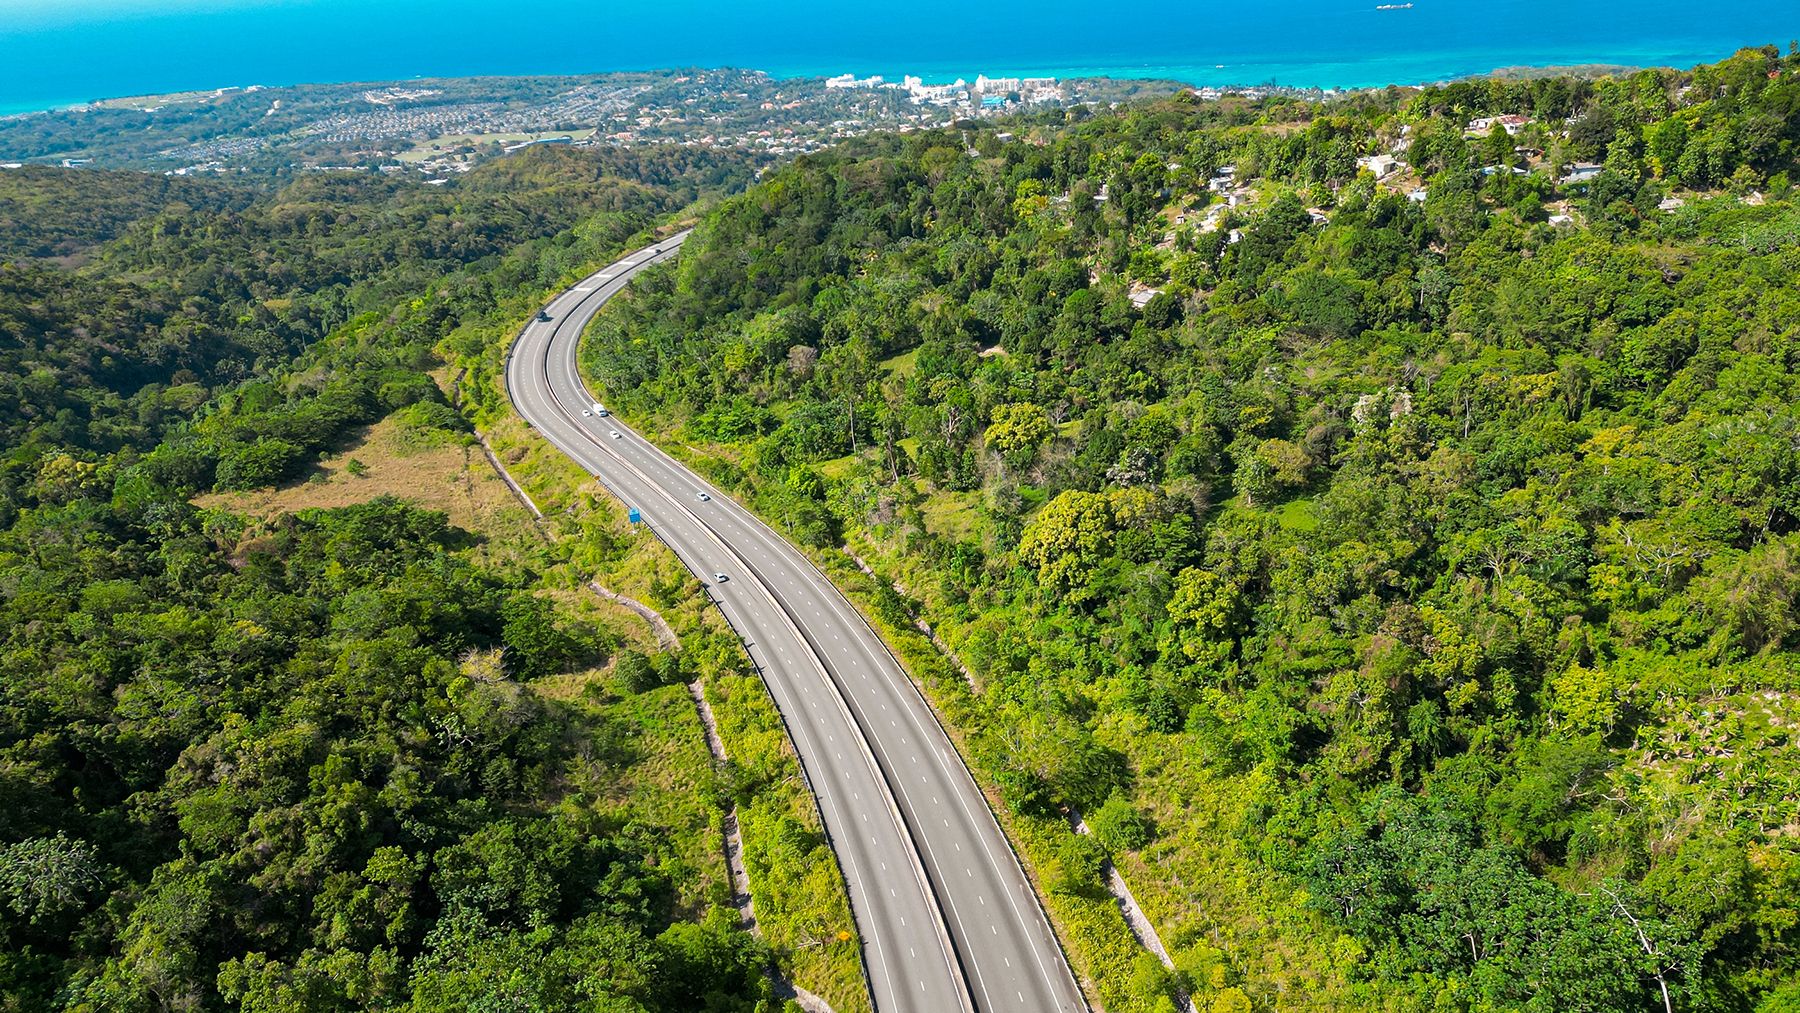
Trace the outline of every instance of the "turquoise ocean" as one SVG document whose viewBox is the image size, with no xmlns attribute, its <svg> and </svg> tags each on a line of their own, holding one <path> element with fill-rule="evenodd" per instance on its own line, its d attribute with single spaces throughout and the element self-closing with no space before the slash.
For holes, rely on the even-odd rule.
<svg viewBox="0 0 1800 1013">
<path fill-rule="evenodd" d="M 1410 10 L 1377 10 L 1378 0 L 1263 0 L 1145 3 L 977 0 L 730 2 L 723 0 L 483 0 L 0 0 L 0 113 L 46 108 L 100 98 L 237 85 L 728 66 L 762 69 L 778 76 L 915 73 L 932 80 L 1021 75 L 1171 78 L 1195 84 L 1257 84 L 1345 87 L 1442 80 L 1511 66 L 1598 63 L 1687 66 L 1724 57 L 1744 45 L 1787 44 L 1800 34 L 1800 0 L 1415 0 Z"/>
</svg>

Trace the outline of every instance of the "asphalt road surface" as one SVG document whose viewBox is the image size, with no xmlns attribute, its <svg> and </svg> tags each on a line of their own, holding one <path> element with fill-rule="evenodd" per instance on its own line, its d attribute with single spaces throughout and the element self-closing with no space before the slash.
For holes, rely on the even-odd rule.
<svg viewBox="0 0 1800 1013">
<path fill-rule="evenodd" d="M 979 790 L 916 688 L 863 619 L 805 556 L 744 508 L 615 418 L 590 414 L 595 400 L 577 375 L 577 345 L 586 322 L 641 269 L 677 256 L 686 232 L 604 267 L 545 306 L 550 320 L 529 323 L 513 347 L 505 372 L 509 394 L 523 418 L 633 508 L 701 580 L 748 649 L 786 722 L 847 883 L 874 1004 L 882 1013 L 978 1010 L 984 1013 L 1077 1013 L 1087 1008 L 1037 899 Z"/>
</svg>

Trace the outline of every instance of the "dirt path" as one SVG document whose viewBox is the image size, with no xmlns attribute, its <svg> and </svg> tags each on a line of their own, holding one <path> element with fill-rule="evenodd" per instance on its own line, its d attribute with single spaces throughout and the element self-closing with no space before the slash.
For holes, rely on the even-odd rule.
<svg viewBox="0 0 1800 1013">
<path fill-rule="evenodd" d="M 609 589 L 595 581 L 589 581 L 586 586 L 596 594 L 604 599 L 615 603 L 636 613 L 650 625 L 662 650 L 672 653 L 680 651 L 679 640 L 665 618 L 657 611 L 637 600 Z"/>
<path fill-rule="evenodd" d="M 1174 964 L 1163 942 L 1114 863 L 1109 859 L 1104 866 L 1108 888 L 1133 934 L 1146 949 L 1157 957 L 1166 968 L 1173 970 Z M 1090 835 L 1092 831 L 1078 811 L 1070 810 L 1067 814 L 1071 826 L 1077 834 Z M 1179 1007 L 1187 1013 L 1198 1013 L 1190 996 L 1180 995 Z"/>
<path fill-rule="evenodd" d="M 513 477 L 494 452 L 485 434 L 477 432 L 476 435 L 486 459 L 495 472 L 507 486 L 522 506 L 526 508 L 541 526 L 544 516 L 535 502 Z"/>
<path fill-rule="evenodd" d="M 734 805 L 725 815 L 723 823 L 726 857 L 732 884 L 732 899 L 745 926 L 754 932 L 757 928 L 747 871 L 742 858 L 742 844 L 738 829 L 737 811 Z M 722 739 L 718 733 L 716 719 L 704 694 L 704 686 L 698 681 L 687 683 L 687 689 L 702 722 L 708 747 L 716 763 L 723 764 L 728 758 Z"/>
</svg>

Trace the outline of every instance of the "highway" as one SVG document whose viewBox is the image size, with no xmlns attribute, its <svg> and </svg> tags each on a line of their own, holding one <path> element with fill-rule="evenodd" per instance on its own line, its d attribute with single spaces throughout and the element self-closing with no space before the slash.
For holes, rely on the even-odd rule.
<svg viewBox="0 0 1800 1013">
<path fill-rule="evenodd" d="M 743 507 L 614 417 L 585 414 L 595 402 L 577 373 L 577 348 L 585 323 L 639 271 L 677 255 L 686 232 L 609 265 L 558 296 L 544 308 L 551 320 L 528 323 L 513 346 L 506 368 L 507 391 L 518 411 L 542 435 L 597 477 L 620 501 L 639 510 L 643 519 L 698 577 L 745 644 L 786 723 L 845 877 L 874 1006 L 883 1013 L 976 1010 L 986 1013 L 1077 1013 L 1088 1009 L 1031 886 L 974 781 L 920 693 L 860 615 L 802 553 Z"/>
</svg>

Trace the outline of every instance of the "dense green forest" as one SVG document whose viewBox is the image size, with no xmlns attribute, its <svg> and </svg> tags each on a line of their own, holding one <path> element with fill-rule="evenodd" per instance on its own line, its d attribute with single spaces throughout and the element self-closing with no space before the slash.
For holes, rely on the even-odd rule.
<svg viewBox="0 0 1800 1013">
<path fill-rule="evenodd" d="M 584 368 L 624 416 L 642 421 L 827 559 L 845 542 L 904 592 L 877 592 L 876 610 L 903 627 L 923 615 L 967 664 L 980 691 L 967 705 L 934 689 L 1017 828 L 1064 839 L 1039 872 L 1055 893 L 1102 897 L 1102 860 L 1117 861 L 1176 954 L 1176 973 L 1105 964 L 1065 921 L 1074 956 L 1112 1011 L 1165 1009 L 1184 991 L 1211 1010 L 1800 1010 L 1800 670 L 1800 190 L 1800 55 L 1767 48 L 1688 73 L 1476 82 L 1323 103 L 1171 100 L 1100 115 L 1019 121 L 1004 129 L 873 137 L 780 169 L 707 215 L 681 258 L 608 305 L 585 344 Z M 1099 843 L 1062 827 L 1068 806 L 1090 814 Z"/>
<path fill-rule="evenodd" d="M 624 550 L 599 526 L 576 548 L 452 526 L 444 514 L 388 498 L 256 519 L 193 503 L 198 494 L 305 478 L 319 457 L 389 415 L 410 446 L 472 443 L 468 424 L 430 377 L 445 342 L 478 347 L 512 332 L 542 292 L 619 250 L 660 218 L 748 179 L 750 168 L 727 157 L 676 149 L 633 153 L 543 151 L 493 164 L 442 190 L 358 175 L 306 176 L 269 190 L 113 174 L 57 172 L 4 176 L 10 263 L 0 266 L 0 418 L 6 455 L 0 477 L 0 1010 L 44 1010 L 772 1010 L 768 949 L 729 910 L 717 834 L 719 799 L 685 681 L 688 662 L 629 649 L 617 629 L 566 603 L 574 550 L 589 567 Z M 759 811 L 802 857 L 816 845 L 779 810 Z M 671 714 L 689 734 L 670 744 Z"/>
<path fill-rule="evenodd" d="M 430 393 L 421 373 L 434 344 L 466 318 L 488 311 L 526 286 L 542 287 L 581 263 L 596 236 L 616 242 L 707 192 L 742 184 L 749 169 L 731 159 L 685 148 L 638 154 L 543 152 L 495 163 L 444 189 L 354 174 L 308 174 L 246 204 L 236 189 L 212 183 L 175 201 L 163 177 L 47 170 L 50 181 L 10 203 L 41 230 L 56 229 L 70 206 L 88 206 L 96 223 L 69 233 L 77 237 L 119 236 L 82 254 L 87 263 L 73 272 L 24 258 L 0 265 L 0 523 L 30 499 L 30 478 L 45 455 L 67 450 L 82 458 L 119 451 L 144 452 L 228 388 L 234 395 L 202 437 L 157 475 L 172 487 L 257 486 L 296 472 L 308 457 L 337 440 L 344 429 Z M 368 326 L 403 303 L 413 306 L 402 333 L 372 350 L 367 342 L 341 341 L 337 360 L 312 362 L 320 396 L 301 398 L 259 381 L 329 333 Z M 0 176 L 13 192 L 27 190 L 36 173 Z M 530 257 L 504 256 L 530 243 L 553 248 Z"/>
</svg>

